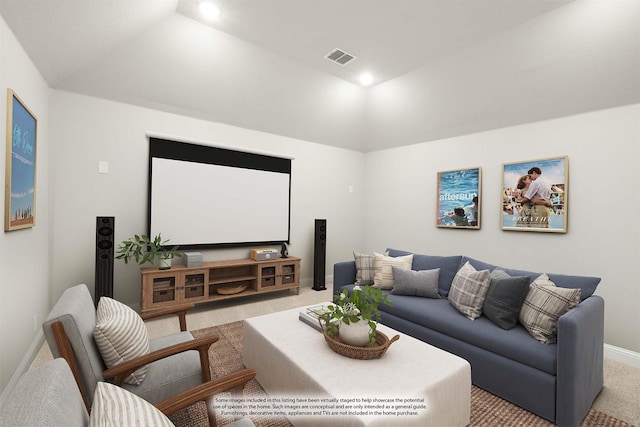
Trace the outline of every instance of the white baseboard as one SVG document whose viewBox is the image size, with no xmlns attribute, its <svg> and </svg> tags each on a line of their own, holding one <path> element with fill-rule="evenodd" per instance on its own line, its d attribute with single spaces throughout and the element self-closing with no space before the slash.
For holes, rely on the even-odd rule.
<svg viewBox="0 0 640 427">
<path fill-rule="evenodd" d="M 612 359 L 617 361 L 631 366 L 640 369 L 640 353 L 635 352 L 622 348 L 607 344 L 604 344 L 604 357 L 607 358 Z"/>
</svg>

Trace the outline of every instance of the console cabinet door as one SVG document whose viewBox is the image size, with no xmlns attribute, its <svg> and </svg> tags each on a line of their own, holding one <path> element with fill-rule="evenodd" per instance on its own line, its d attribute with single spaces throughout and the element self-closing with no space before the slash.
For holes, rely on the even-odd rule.
<svg viewBox="0 0 640 427">
<path fill-rule="evenodd" d="M 208 299 L 209 269 L 203 269 L 201 270 L 195 270 L 182 273 L 183 295 L 183 302 L 196 302 Z"/>
<path fill-rule="evenodd" d="M 258 266 L 258 292 L 263 291 L 267 291 L 275 288 L 277 284 L 278 270 L 279 272 L 279 265 L 276 263 L 265 263 L 261 262 Z"/>
<path fill-rule="evenodd" d="M 259 265 L 258 270 L 258 286 L 259 291 L 265 291 L 277 289 L 285 289 L 294 288 L 299 286 L 299 274 L 300 265 L 299 261 L 291 260 L 292 261 L 279 260 L 281 261 L 270 263 L 266 262 Z"/>
<path fill-rule="evenodd" d="M 300 272 L 300 261 L 292 261 L 290 262 L 282 262 L 280 265 L 280 285 L 289 287 L 290 286 L 299 286 Z"/>
<path fill-rule="evenodd" d="M 155 308 L 170 306 L 182 303 L 180 288 L 180 274 L 169 272 L 159 271 L 155 273 L 148 273 L 143 275 L 142 297 L 141 308 L 143 311 Z"/>
</svg>

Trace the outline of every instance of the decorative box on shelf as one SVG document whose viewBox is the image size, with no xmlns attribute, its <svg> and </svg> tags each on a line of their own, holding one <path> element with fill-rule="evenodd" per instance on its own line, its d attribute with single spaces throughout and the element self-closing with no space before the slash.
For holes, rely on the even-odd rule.
<svg viewBox="0 0 640 427">
<path fill-rule="evenodd" d="M 199 252 L 184 252 L 183 255 L 183 261 L 185 266 L 188 267 L 197 267 L 201 266 L 203 262 L 203 258 L 201 253 Z"/>
</svg>

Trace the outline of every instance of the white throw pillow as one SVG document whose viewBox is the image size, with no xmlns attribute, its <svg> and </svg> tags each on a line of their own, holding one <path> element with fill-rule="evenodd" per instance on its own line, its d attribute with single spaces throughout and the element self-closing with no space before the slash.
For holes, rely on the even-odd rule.
<svg viewBox="0 0 640 427">
<path fill-rule="evenodd" d="M 95 390 L 89 425 L 91 427 L 127 427 L 140 426 L 171 427 L 175 425 L 163 413 L 150 403 L 130 392 L 124 389 L 109 383 L 103 382 L 98 382 Z"/>
<path fill-rule="evenodd" d="M 141 317 L 133 310 L 127 306 L 108 297 L 101 297 L 96 312 L 96 324 L 93 334 L 96 344 L 107 367 L 111 368 L 121 363 L 149 353 L 149 340 L 147 330 Z M 125 379 L 126 384 L 139 385 L 145 378 L 148 367 L 145 365 L 135 371 Z"/>
<path fill-rule="evenodd" d="M 413 254 L 403 256 L 395 257 L 386 256 L 382 254 L 374 252 L 374 287 L 389 290 L 393 288 L 394 282 L 394 278 L 392 268 L 393 266 L 407 270 L 411 269 L 413 261 Z"/>
</svg>

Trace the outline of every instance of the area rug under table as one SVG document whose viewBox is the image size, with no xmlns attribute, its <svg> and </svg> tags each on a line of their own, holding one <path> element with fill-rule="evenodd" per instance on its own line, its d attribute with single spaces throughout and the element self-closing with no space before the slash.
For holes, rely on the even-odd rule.
<svg viewBox="0 0 640 427">
<path fill-rule="evenodd" d="M 477 387 L 472 386 L 471 393 L 471 419 L 470 426 L 475 427 L 513 426 L 530 427 L 552 427 L 554 424 L 540 417 Z M 240 321 L 194 331 L 193 336 L 198 337 L 211 334 L 219 336 L 219 341 L 210 347 L 209 356 L 213 377 L 219 377 L 243 368 L 242 353 L 242 332 L 243 322 Z M 199 403 L 174 414 L 170 419 L 179 427 L 205 427 L 209 425 L 204 403 Z M 632 425 L 591 408 L 581 427 L 633 427 Z M 251 419 L 257 427 L 287 427 L 291 425 L 286 417 L 257 417 Z M 266 396 L 265 392 L 256 381 L 252 380 L 246 386 L 244 392 L 246 396 L 255 397 Z M 230 418 L 218 417 L 218 425 L 223 426 L 231 422 Z"/>
</svg>

